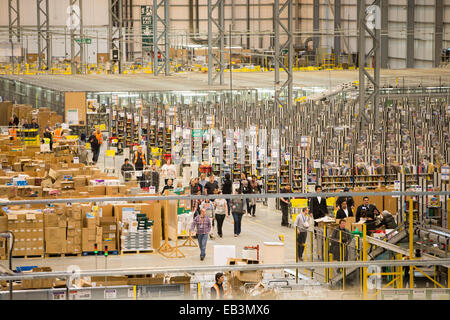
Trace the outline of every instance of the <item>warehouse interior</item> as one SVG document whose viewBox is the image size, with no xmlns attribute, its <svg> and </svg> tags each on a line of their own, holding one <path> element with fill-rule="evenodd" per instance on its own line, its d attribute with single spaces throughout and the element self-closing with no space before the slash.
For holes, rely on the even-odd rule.
<svg viewBox="0 0 450 320">
<path fill-rule="evenodd" d="M 164 299 L 191 300 L 236 299 L 309 300 L 450 300 L 449 220 L 450 202 L 450 0 L 441 0 L 81 0 L 9 0 L 0 4 L 0 300 L 139 300 Z"/>
</svg>

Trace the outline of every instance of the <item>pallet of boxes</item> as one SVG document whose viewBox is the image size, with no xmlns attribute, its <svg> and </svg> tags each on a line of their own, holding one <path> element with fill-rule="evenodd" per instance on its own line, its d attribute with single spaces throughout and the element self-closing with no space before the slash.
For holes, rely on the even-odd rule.
<svg viewBox="0 0 450 320">
<path fill-rule="evenodd" d="M 7 230 L 14 232 L 14 245 L 12 253 L 12 257 L 43 257 L 44 253 L 44 220 L 42 210 L 22 209 L 17 206 L 11 206 L 10 208 L 6 207 L 1 209 L 7 218 Z"/>
</svg>

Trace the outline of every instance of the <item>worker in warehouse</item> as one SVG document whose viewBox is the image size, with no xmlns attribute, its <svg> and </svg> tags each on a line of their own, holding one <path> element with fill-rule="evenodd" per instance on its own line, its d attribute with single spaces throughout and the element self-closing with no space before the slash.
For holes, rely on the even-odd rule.
<svg viewBox="0 0 450 320">
<path fill-rule="evenodd" d="M 141 171 L 141 173 L 143 169 L 146 164 L 146 157 L 143 151 L 142 146 L 139 146 L 137 150 L 135 150 L 134 154 L 133 163 L 136 171 Z M 143 174 L 143 172 L 141 176 L 136 175 L 138 180 L 141 181 L 143 181 L 145 178 Z M 143 187 L 143 183 L 141 182 L 141 188 Z"/>
<path fill-rule="evenodd" d="M 93 163 L 96 164 L 98 160 L 100 150 L 100 146 L 97 139 L 96 134 L 95 130 L 89 138 L 88 141 L 90 144 L 93 155 L 92 160 Z"/>
<path fill-rule="evenodd" d="M 310 226 L 310 221 L 309 208 L 307 207 L 302 210 L 301 211 L 297 216 L 294 223 L 294 227 L 296 228 L 297 236 L 297 252 L 298 260 L 301 260 L 303 255 L 304 249 L 304 245 L 306 242 L 308 229 Z"/>
<path fill-rule="evenodd" d="M 220 272 L 217 272 L 215 276 L 215 283 L 211 288 L 210 295 L 211 299 L 224 299 L 224 290 L 223 286 L 224 278 L 224 274 Z"/>
<path fill-rule="evenodd" d="M 351 234 L 347 228 L 346 230 L 346 223 L 345 219 L 340 219 L 338 228 L 334 229 L 331 238 L 330 248 L 333 256 L 333 261 L 348 261 L 348 254 L 347 245 L 351 242 L 352 238 Z M 338 269 L 339 274 L 342 269 Z"/>
<path fill-rule="evenodd" d="M 191 231 L 195 230 L 197 235 L 200 252 L 200 260 L 203 261 L 206 255 L 206 248 L 207 244 L 208 236 L 211 230 L 211 222 L 210 218 L 206 215 L 206 209 L 202 208 L 200 210 L 200 214 L 194 218 L 194 220 L 191 226 Z"/>
</svg>

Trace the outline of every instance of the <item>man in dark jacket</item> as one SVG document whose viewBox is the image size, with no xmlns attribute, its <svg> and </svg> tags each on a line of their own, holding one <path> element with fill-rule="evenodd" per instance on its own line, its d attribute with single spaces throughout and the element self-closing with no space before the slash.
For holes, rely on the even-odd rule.
<svg viewBox="0 0 450 320">
<path fill-rule="evenodd" d="M 226 173 L 224 179 L 222 186 L 222 194 L 232 194 L 232 184 L 231 177 L 230 173 Z M 228 216 L 230 213 L 230 199 L 226 199 L 228 211 Z"/>
<path fill-rule="evenodd" d="M 157 170 L 156 164 L 153 164 L 151 168 L 150 177 L 149 175 L 150 181 L 148 181 L 149 185 L 149 187 L 155 187 L 155 193 L 158 193 L 159 187 L 160 174 L 159 173 Z"/>
<path fill-rule="evenodd" d="M 326 199 L 325 197 L 315 197 L 311 199 L 310 206 L 310 211 L 312 212 L 313 216 L 314 219 L 318 219 L 324 217 L 328 214 Z M 323 188 L 319 185 L 318 184 L 315 188 L 316 193 L 321 193 Z M 315 225 L 317 224 L 316 222 Z"/>
<path fill-rule="evenodd" d="M 345 200 L 341 202 L 340 208 L 337 212 L 336 215 L 336 219 L 344 219 L 348 217 L 353 217 L 353 214 L 352 209 L 347 207 L 347 203 Z"/>
<path fill-rule="evenodd" d="M 249 184 L 250 192 L 252 194 L 257 194 L 261 193 L 261 188 L 259 184 L 258 185 L 257 177 L 254 175 L 252 175 L 252 179 Z M 249 201 L 250 207 L 248 211 L 251 216 L 255 217 L 256 209 L 256 198 L 251 198 L 253 199 L 249 199 Z"/>
<path fill-rule="evenodd" d="M 354 208 L 354 200 L 352 196 L 340 196 L 336 201 L 336 207 L 341 207 L 341 203 L 345 200 L 347 203 L 347 207 L 351 209 L 353 212 Z M 348 190 L 350 189 L 346 187 L 343 191 L 346 192 L 350 191 Z"/>
<path fill-rule="evenodd" d="M 29 126 L 30 129 L 39 129 L 39 126 L 37 122 L 36 123 L 36 119 L 32 119 L 32 122 Z"/>
<path fill-rule="evenodd" d="M 366 195 L 363 199 L 363 204 L 362 204 L 359 206 L 358 206 L 355 217 L 355 221 L 358 222 L 359 222 L 360 218 L 363 217 L 363 212 L 369 212 L 369 199 Z"/>
<path fill-rule="evenodd" d="M 285 198 L 281 197 L 280 200 L 280 205 L 282 213 L 282 217 L 281 226 L 289 227 L 288 216 L 288 211 L 291 204 L 290 199 L 291 198 Z M 284 188 L 280 190 L 280 193 L 292 193 L 291 188 L 292 187 L 288 184 Z"/>
<path fill-rule="evenodd" d="M 334 229 L 331 237 L 331 252 L 333 256 L 333 261 L 348 261 L 348 253 L 347 244 L 351 242 L 352 237 L 348 229 L 345 228 L 346 224 L 345 220 L 343 219 L 339 221 L 339 228 Z M 338 273 L 340 270 L 338 268 Z"/>
<path fill-rule="evenodd" d="M 133 166 L 129 163 L 129 159 L 125 159 L 124 162 L 124 163 L 121 168 L 122 177 L 123 176 L 125 181 L 129 181 L 131 178 L 131 172 L 135 170 L 134 169 Z"/>
<path fill-rule="evenodd" d="M 100 145 L 95 134 L 95 132 L 92 132 L 94 133 L 90 136 L 88 141 L 89 141 L 91 147 L 92 153 L 93 151 L 93 156 L 92 160 L 95 165 L 97 163 L 100 150 Z"/>
</svg>

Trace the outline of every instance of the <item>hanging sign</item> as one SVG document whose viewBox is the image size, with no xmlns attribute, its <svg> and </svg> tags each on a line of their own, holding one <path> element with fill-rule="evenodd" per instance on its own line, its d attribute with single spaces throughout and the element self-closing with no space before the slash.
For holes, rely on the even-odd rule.
<svg viewBox="0 0 450 320">
<path fill-rule="evenodd" d="M 316 169 L 320 169 L 321 165 L 320 161 L 318 160 L 314 160 L 313 164 L 313 168 Z"/>
</svg>

